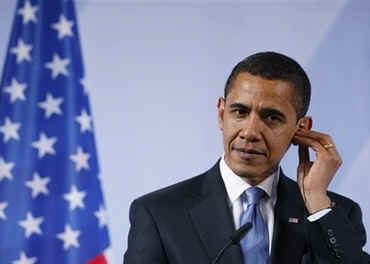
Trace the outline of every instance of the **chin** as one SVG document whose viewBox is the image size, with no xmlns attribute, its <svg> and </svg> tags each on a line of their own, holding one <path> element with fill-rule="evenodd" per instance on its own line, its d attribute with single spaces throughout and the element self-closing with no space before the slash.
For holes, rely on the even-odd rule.
<svg viewBox="0 0 370 264">
<path fill-rule="evenodd" d="M 257 168 L 254 166 L 242 165 L 240 166 L 235 166 L 233 170 L 235 174 L 236 174 L 240 177 L 245 179 L 251 184 L 257 184 L 261 182 L 273 173 L 276 169 L 277 168 Z"/>
<path fill-rule="evenodd" d="M 243 165 L 239 166 L 235 166 L 235 169 L 232 170 L 240 177 L 250 179 L 257 178 L 261 176 L 261 174 L 265 174 L 263 172 L 263 170 L 253 167 L 255 166 L 250 166 Z"/>
</svg>

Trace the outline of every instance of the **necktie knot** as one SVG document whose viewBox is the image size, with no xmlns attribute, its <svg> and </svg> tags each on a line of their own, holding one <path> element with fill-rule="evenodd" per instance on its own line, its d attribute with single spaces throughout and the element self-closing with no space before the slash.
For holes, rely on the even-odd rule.
<svg viewBox="0 0 370 264">
<path fill-rule="evenodd" d="M 261 188 L 257 187 L 251 187 L 247 189 L 246 190 L 243 194 L 243 202 L 247 202 L 249 205 L 254 204 L 258 204 L 264 195 L 266 193 Z"/>
</svg>

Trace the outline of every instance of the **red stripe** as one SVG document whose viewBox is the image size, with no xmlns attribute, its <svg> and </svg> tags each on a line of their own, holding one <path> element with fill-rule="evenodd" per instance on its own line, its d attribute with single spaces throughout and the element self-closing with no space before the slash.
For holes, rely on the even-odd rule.
<svg viewBox="0 0 370 264">
<path fill-rule="evenodd" d="M 87 262 L 86 264 L 108 264 L 108 263 L 106 259 L 103 254 L 102 254 Z"/>
</svg>

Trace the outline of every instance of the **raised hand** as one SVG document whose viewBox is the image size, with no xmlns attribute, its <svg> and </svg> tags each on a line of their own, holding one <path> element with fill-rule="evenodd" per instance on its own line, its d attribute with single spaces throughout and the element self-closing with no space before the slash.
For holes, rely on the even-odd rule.
<svg viewBox="0 0 370 264">
<path fill-rule="evenodd" d="M 336 149 L 334 142 L 330 136 L 319 132 L 301 128 L 295 133 L 294 142 L 298 144 L 299 162 L 297 170 L 297 180 L 308 211 L 311 214 L 323 209 L 330 207 L 331 202 L 327 194 L 327 189 L 336 172 L 342 163 L 342 159 Z M 314 161 L 310 161 L 309 154 L 309 147 L 316 153 L 316 158 Z"/>
</svg>

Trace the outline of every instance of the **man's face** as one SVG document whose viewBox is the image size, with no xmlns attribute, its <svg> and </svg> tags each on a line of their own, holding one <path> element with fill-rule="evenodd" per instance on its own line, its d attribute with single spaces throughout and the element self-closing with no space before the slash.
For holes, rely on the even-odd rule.
<svg viewBox="0 0 370 264">
<path fill-rule="evenodd" d="M 246 179 L 249 183 L 254 185 L 259 183 L 274 172 L 283 156 L 288 148 L 297 129 L 297 117 L 295 109 L 292 104 L 293 89 L 292 85 L 288 82 L 280 80 L 268 80 L 246 73 L 239 73 L 234 81 L 233 86 L 226 99 L 220 98 L 218 104 L 218 113 L 219 125 L 223 133 L 223 139 L 225 156 L 225 160 L 228 166 L 238 175 Z"/>
</svg>

